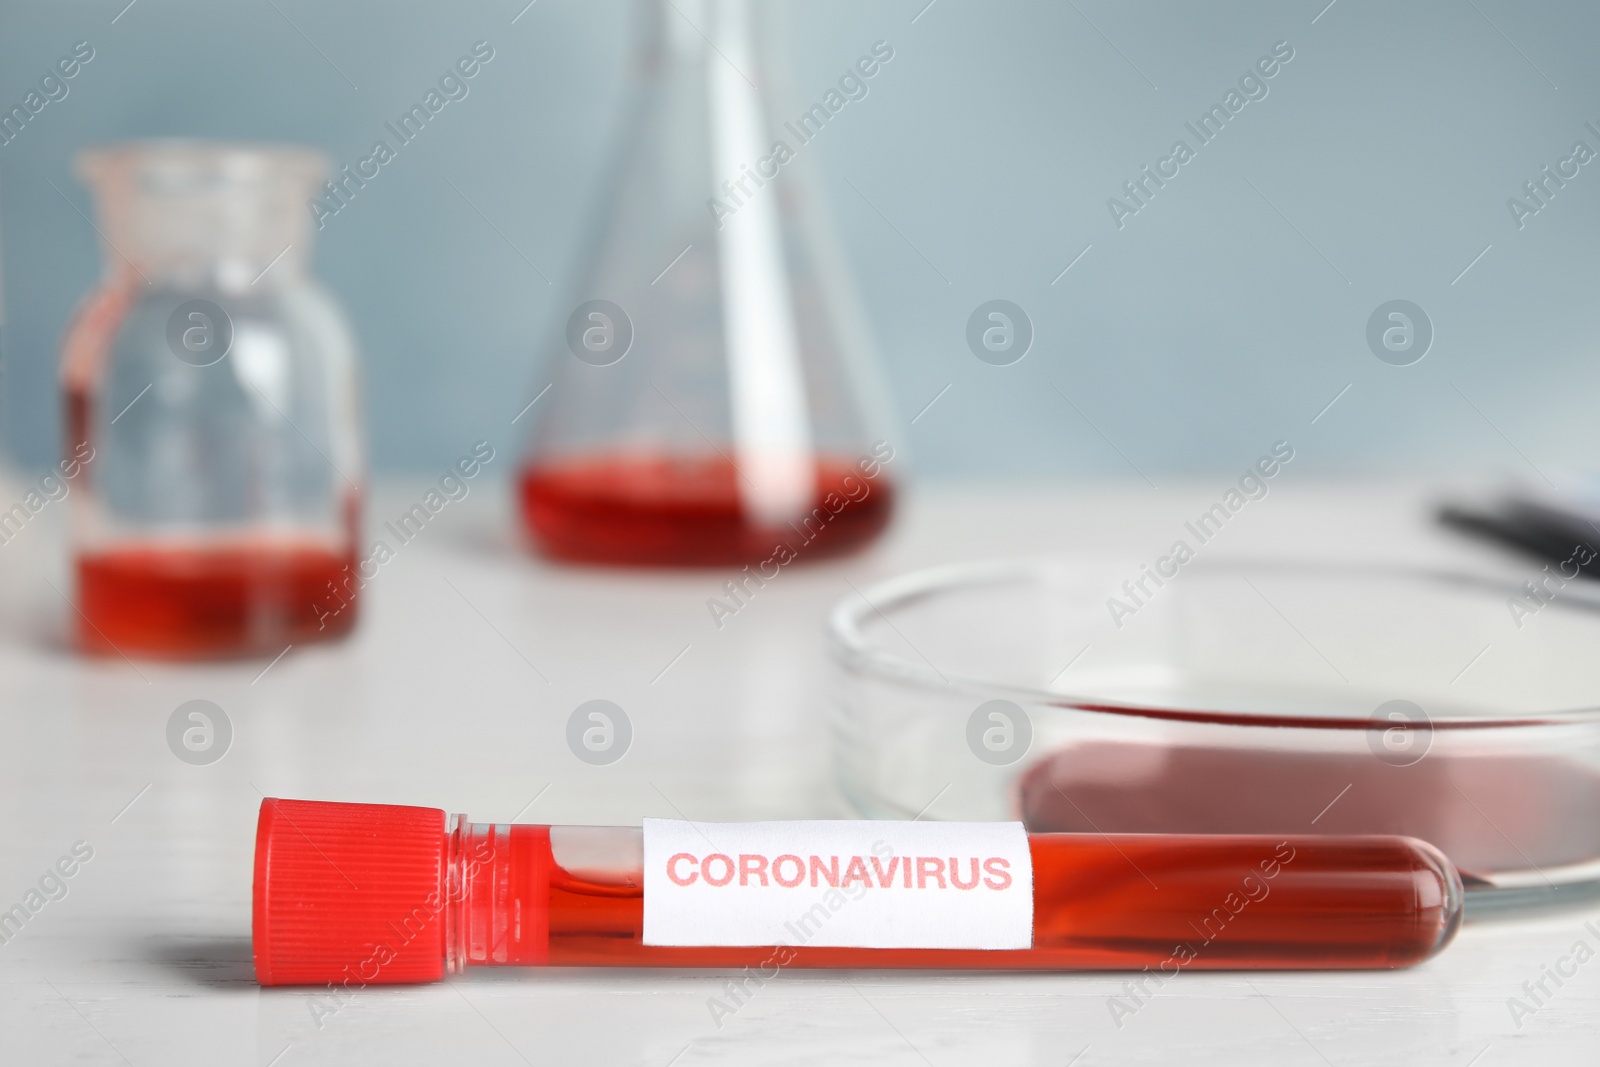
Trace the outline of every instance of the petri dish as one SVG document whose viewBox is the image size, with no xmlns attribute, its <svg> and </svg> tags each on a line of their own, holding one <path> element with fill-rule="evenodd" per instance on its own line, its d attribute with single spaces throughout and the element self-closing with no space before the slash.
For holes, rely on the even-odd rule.
<svg viewBox="0 0 1600 1067">
<path fill-rule="evenodd" d="M 1191 561 L 1159 586 L 1130 568 L 1066 557 L 949 565 L 877 583 L 840 602 L 828 620 L 837 675 L 833 746 L 836 777 L 850 804 L 873 818 L 1020 819 L 1032 830 L 1107 833 L 1404 834 L 1439 846 L 1463 872 L 1470 918 L 1600 900 L 1600 592 L 1581 582 L 1547 583 L 1539 594 L 1511 577 L 1412 568 L 1270 561 Z"/>
</svg>

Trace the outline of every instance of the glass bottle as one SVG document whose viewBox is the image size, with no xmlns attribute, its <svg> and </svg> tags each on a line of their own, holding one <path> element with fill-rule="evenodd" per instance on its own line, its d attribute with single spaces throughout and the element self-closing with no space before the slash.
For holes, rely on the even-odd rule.
<svg viewBox="0 0 1600 1067">
<path fill-rule="evenodd" d="M 175 658 L 278 654 L 289 644 L 344 635 L 355 624 L 353 565 L 362 501 L 363 468 L 354 342 L 338 307 L 306 272 L 311 243 L 307 203 L 328 169 L 322 156 L 307 149 L 158 140 L 93 150 L 78 159 L 78 174 L 94 191 L 107 272 L 77 311 L 62 344 L 68 458 L 83 468 L 74 511 L 77 628 L 80 646 L 90 652 Z"/>
<path fill-rule="evenodd" d="M 547 369 L 520 478 L 521 514 L 536 546 L 557 559 L 617 564 L 754 565 L 770 578 L 786 562 L 850 552 L 876 538 L 889 522 L 904 464 L 887 421 L 873 353 L 844 263 L 812 182 L 803 174 L 816 150 L 806 145 L 834 115 L 827 107 L 789 109 L 772 101 L 783 8 L 734 0 L 664 3 L 642 2 L 635 96 L 587 262 L 548 342 Z"/>
</svg>

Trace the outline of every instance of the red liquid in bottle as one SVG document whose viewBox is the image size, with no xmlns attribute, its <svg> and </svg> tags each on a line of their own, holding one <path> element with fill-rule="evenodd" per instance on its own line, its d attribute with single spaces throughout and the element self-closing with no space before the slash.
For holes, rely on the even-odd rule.
<svg viewBox="0 0 1600 1067">
<path fill-rule="evenodd" d="M 216 657 L 281 652 L 286 644 L 344 636 L 356 620 L 355 594 L 345 581 L 352 558 L 321 545 L 300 543 L 245 543 L 219 546 L 126 546 L 80 556 L 77 564 L 79 637 L 85 651 L 179 658 Z"/>
<path fill-rule="evenodd" d="M 826 558 L 852 552 L 876 538 L 888 524 L 893 510 L 894 489 L 884 473 L 868 479 L 854 462 L 824 458 L 815 462 L 815 490 L 811 508 L 788 526 L 754 522 L 742 502 L 738 470 L 727 459 L 613 455 L 530 466 L 520 478 L 521 505 L 526 526 L 543 552 L 560 560 L 610 564 L 716 566 L 786 562 L 787 552 L 800 559 Z"/>
</svg>

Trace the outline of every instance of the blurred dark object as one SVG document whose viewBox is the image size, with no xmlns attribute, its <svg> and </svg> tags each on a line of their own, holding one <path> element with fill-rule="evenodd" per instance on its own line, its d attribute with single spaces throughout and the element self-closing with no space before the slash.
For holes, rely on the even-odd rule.
<svg viewBox="0 0 1600 1067">
<path fill-rule="evenodd" d="M 1600 525 L 1595 514 L 1575 503 L 1566 507 L 1547 501 L 1507 496 L 1488 506 L 1446 504 L 1439 509 L 1438 518 L 1447 527 L 1506 547 L 1542 562 L 1576 568 L 1579 575 L 1600 579 L 1600 553 L 1593 547 L 1600 542 Z"/>
</svg>

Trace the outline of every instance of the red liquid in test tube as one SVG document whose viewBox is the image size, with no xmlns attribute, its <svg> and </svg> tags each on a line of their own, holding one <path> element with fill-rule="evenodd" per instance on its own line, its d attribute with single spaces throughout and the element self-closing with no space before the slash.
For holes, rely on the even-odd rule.
<svg viewBox="0 0 1600 1067">
<path fill-rule="evenodd" d="M 1459 875 L 1436 848 L 1406 837 L 1023 834 L 1019 824 L 837 823 L 705 824 L 648 821 L 646 829 L 469 823 L 437 809 L 267 799 L 261 807 L 256 854 L 253 935 L 256 975 L 262 985 L 327 984 L 348 986 L 428 981 L 477 965 L 742 967 L 903 968 L 1014 970 L 1142 970 L 1172 975 L 1188 969 L 1401 968 L 1429 958 L 1450 942 L 1460 924 L 1462 893 Z M 901 947 L 848 944 L 854 930 Z M 903 947 L 923 943 L 1001 944 L 1007 947 Z M 756 944 L 739 941 L 769 930 L 775 935 Z M 932 850 L 929 839 L 961 843 Z"/>
</svg>

